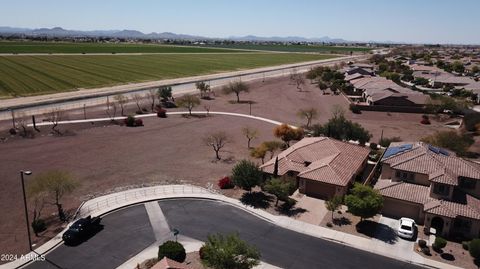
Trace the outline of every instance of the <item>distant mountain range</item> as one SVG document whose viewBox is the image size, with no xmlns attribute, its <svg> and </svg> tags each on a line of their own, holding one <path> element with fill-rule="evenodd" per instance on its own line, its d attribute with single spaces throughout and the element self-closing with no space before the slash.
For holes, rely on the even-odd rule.
<svg viewBox="0 0 480 269">
<path fill-rule="evenodd" d="M 262 37 L 250 35 L 241 37 L 233 36 L 226 38 L 215 38 L 182 34 L 177 34 L 169 32 L 158 33 L 154 32 L 146 34 L 136 30 L 99 30 L 89 31 L 67 30 L 60 27 L 32 29 L 26 28 L 4 27 L 0 27 L 0 34 L 6 35 L 14 35 L 12 34 L 31 36 L 62 37 L 100 37 L 123 38 L 148 39 L 166 39 L 189 40 L 222 40 L 245 41 L 251 41 L 264 42 L 268 41 L 273 42 L 314 42 L 337 43 L 346 43 L 350 42 L 343 39 L 325 37 L 317 38 L 308 38 L 295 36 L 283 37 Z"/>
</svg>

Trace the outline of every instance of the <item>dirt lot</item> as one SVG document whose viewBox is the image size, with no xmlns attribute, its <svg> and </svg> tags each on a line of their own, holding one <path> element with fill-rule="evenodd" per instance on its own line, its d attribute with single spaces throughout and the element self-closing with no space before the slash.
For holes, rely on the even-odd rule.
<svg viewBox="0 0 480 269">
<path fill-rule="evenodd" d="M 27 250 L 21 195 L 19 171 L 23 169 L 30 169 L 36 174 L 51 169 L 60 169 L 69 171 L 83 184 L 64 203 L 64 209 L 75 209 L 82 199 L 93 193 L 101 193 L 116 187 L 155 182 L 163 183 L 172 182 L 185 182 L 203 186 L 208 182 L 215 182 L 229 173 L 235 161 L 244 158 L 248 158 L 247 142 L 239 130 L 247 124 L 260 130 L 260 137 L 252 143 L 253 146 L 265 140 L 272 140 L 273 125 L 259 121 L 229 116 L 216 116 L 205 118 L 186 118 L 179 116 L 172 116 L 166 119 L 152 118 L 144 119 L 145 127 L 131 128 L 107 124 L 85 124 L 61 126 L 62 130 L 68 129 L 72 135 L 57 137 L 48 135 L 48 127 L 43 127 L 41 133 L 34 139 L 11 138 L 8 134 L 9 122 L 0 123 L 0 137 L 9 138 L 6 142 L 0 144 L 0 178 L 2 186 L 0 193 L 1 215 L 0 230 L 0 249 L 6 253 L 20 253 Z M 342 96 L 324 95 L 313 85 L 307 84 L 303 92 L 299 92 L 287 77 L 251 83 L 251 92 L 240 96 L 241 100 L 251 100 L 255 102 L 252 106 L 252 114 L 297 125 L 305 123 L 295 115 L 299 108 L 315 107 L 319 112 L 319 117 L 316 122 L 325 122 L 330 116 L 331 107 L 335 104 L 348 108 L 346 99 Z M 385 137 L 398 136 L 405 140 L 415 140 L 442 128 L 440 123 L 433 121 L 431 126 L 419 125 L 421 115 L 396 113 L 366 112 L 356 116 L 347 111 L 347 116 L 370 130 L 373 135 L 372 141 L 378 141 L 383 129 Z M 226 146 L 221 155 L 225 161 L 214 162 L 214 151 L 202 144 L 202 138 L 206 133 L 224 129 L 234 140 Z M 204 110 L 203 105 L 209 105 L 212 111 L 227 111 L 249 114 L 249 104 L 230 104 L 235 96 L 221 96 L 216 88 L 216 100 L 204 101 L 196 110 Z M 102 107 L 87 109 L 88 117 L 106 117 Z M 83 118 L 83 111 L 76 111 L 67 117 L 73 119 Z M 135 111 L 135 104 L 128 104 L 128 112 Z M 54 213 L 54 207 L 49 207 L 44 216 Z"/>
</svg>

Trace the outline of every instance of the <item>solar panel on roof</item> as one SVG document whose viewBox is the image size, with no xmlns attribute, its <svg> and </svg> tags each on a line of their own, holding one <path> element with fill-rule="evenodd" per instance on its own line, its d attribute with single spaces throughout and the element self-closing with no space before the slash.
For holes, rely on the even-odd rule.
<svg viewBox="0 0 480 269">
<path fill-rule="evenodd" d="M 433 152 L 437 154 L 441 153 L 440 152 L 440 149 L 435 147 L 431 145 L 428 145 L 428 149 Z"/>
<path fill-rule="evenodd" d="M 440 153 L 446 156 L 449 156 L 450 153 L 446 150 L 441 148 L 439 150 Z"/>
<path fill-rule="evenodd" d="M 384 159 L 397 154 L 408 150 L 413 148 L 413 145 L 411 144 L 407 144 L 403 145 L 394 147 L 389 147 L 385 152 L 383 158 Z"/>
</svg>

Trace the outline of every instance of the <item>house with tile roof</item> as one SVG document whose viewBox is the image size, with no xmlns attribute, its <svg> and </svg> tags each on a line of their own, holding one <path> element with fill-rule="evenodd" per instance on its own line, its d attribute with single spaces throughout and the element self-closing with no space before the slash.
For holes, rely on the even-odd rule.
<svg viewBox="0 0 480 269">
<path fill-rule="evenodd" d="M 383 77 L 363 77 L 355 79 L 349 81 L 353 88 L 362 92 L 362 96 L 366 103 L 370 105 L 389 106 L 402 106 L 423 107 L 427 102 L 428 96 L 399 85 L 394 82 Z"/>
<path fill-rule="evenodd" d="M 462 238 L 475 238 L 480 236 L 480 164 L 475 163 L 456 156 L 453 152 L 421 142 L 408 143 L 404 142 L 390 144 L 381 160 L 381 175 L 374 187 L 384 196 L 384 206 L 381 214 L 398 218 L 407 217 L 414 219 L 417 223 L 425 225 L 425 230 L 435 228 L 437 234 L 445 237 Z"/>
<path fill-rule="evenodd" d="M 295 178 L 299 192 L 314 197 L 324 199 L 328 199 L 336 195 L 345 195 L 357 176 L 362 172 L 366 165 L 370 149 L 326 137 L 308 137 L 303 139 L 279 154 L 278 153 L 277 176 L 290 176 Z M 274 175 L 276 163 L 277 158 L 273 158 L 260 167 L 266 174 Z"/>
<path fill-rule="evenodd" d="M 157 262 L 151 269 L 187 269 L 191 268 L 183 264 L 175 261 L 166 257 L 164 257 L 164 258 Z"/>
</svg>

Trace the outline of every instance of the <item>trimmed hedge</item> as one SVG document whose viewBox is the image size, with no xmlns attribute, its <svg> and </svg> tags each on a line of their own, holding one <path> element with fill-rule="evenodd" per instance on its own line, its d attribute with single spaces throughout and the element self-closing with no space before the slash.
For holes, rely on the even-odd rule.
<svg viewBox="0 0 480 269">
<path fill-rule="evenodd" d="M 160 246 L 159 247 L 158 256 L 158 260 L 160 260 L 166 257 L 175 261 L 180 262 L 184 262 L 186 258 L 186 252 L 182 244 L 174 241 L 167 241 Z"/>
</svg>

